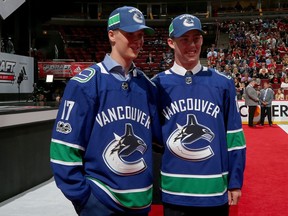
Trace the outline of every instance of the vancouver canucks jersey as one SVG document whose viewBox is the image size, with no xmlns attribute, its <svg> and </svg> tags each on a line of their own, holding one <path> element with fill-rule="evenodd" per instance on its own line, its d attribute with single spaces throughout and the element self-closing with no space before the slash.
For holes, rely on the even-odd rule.
<svg viewBox="0 0 288 216">
<path fill-rule="evenodd" d="M 201 71 L 193 75 L 182 76 L 175 73 L 171 70 L 164 71 L 152 79 L 157 84 L 161 100 L 160 109 L 162 113 L 163 120 L 162 135 L 165 148 L 162 160 L 161 177 L 161 186 L 163 202 L 177 205 L 190 206 L 214 206 L 226 204 L 228 200 L 227 189 L 242 188 L 244 166 L 245 168 L 245 151 L 246 147 L 239 110 L 237 105 L 235 87 L 232 79 L 214 70 L 206 67 L 202 67 Z"/>
<path fill-rule="evenodd" d="M 59 109 L 52 135 L 51 146 L 51 163 L 57 185 L 68 199 L 72 201 L 74 205 L 81 206 L 86 202 L 91 192 L 103 203 L 113 210 L 120 211 L 145 212 L 149 211 L 152 198 L 152 136 L 157 134 L 153 131 L 160 131 L 156 104 L 157 100 L 156 86 L 142 72 L 135 68 L 131 79 L 127 81 L 120 81 L 107 71 L 103 62 L 94 65 L 84 70 L 69 81 L 66 87 Z"/>
</svg>

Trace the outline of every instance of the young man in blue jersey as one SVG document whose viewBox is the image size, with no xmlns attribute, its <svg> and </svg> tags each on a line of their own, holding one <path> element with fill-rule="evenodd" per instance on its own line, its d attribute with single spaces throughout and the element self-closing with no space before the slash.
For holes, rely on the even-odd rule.
<svg viewBox="0 0 288 216">
<path fill-rule="evenodd" d="M 161 141 L 160 128 L 157 107 L 157 95 L 156 86 L 139 70 L 135 66 L 133 61 L 138 55 L 143 45 L 144 33 L 151 34 L 155 31 L 146 25 L 143 15 L 137 8 L 127 6 L 115 9 L 109 16 L 107 29 L 112 51 L 106 55 L 103 61 L 85 69 L 69 81 L 66 87 L 59 109 L 52 135 L 51 146 L 51 163 L 56 183 L 63 193 L 73 204 L 79 216 L 111 216 L 117 215 L 121 216 L 134 215 L 147 216 L 152 202 L 152 139 L 158 137 Z"/>
<path fill-rule="evenodd" d="M 243 182 L 243 175 L 245 164 L 246 147 L 233 79 L 224 75 L 213 69 L 200 65 L 200 59 L 201 47 L 203 43 L 203 32 L 200 20 L 195 16 L 188 14 L 183 14 L 173 19 L 169 28 L 168 44 L 174 51 L 174 65 L 170 69 L 160 73 L 152 79 L 158 87 L 160 99 L 160 108 L 163 120 L 162 133 L 165 150 L 162 157 L 161 180 L 162 199 L 164 206 L 164 216 L 171 216 L 216 215 L 223 216 L 229 215 L 229 205 L 236 205 L 241 197 L 241 189 Z"/>
</svg>

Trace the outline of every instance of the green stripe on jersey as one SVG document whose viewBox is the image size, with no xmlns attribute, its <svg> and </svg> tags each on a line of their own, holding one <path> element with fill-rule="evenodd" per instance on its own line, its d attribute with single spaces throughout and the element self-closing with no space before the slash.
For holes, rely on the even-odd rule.
<svg viewBox="0 0 288 216">
<path fill-rule="evenodd" d="M 161 171 L 162 184 L 162 188 L 165 192 L 170 193 L 177 195 L 194 196 L 208 197 L 212 196 L 223 195 L 227 189 L 227 178 L 228 174 L 210 175 L 186 175 L 170 174 L 166 174 Z"/>
<path fill-rule="evenodd" d="M 232 131 L 227 131 L 227 136 L 226 136 L 228 148 L 228 150 L 238 148 L 244 148 L 246 144 L 245 137 L 242 129 L 238 130 Z"/>
<path fill-rule="evenodd" d="M 111 188 L 100 181 L 96 179 L 92 178 L 88 178 L 91 180 L 110 196 L 114 201 L 115 202 L 127 208 L 138 209 L 149 207 L 152 201 L 152 185 L 146 188 L 125 190 L 116 190 Z"/>
<path fill-rule="evenodd" d="M 82 162 L 82 156 L 83 150 L 67 145 L 66 145 L 52 141 L 51 140 L 50 151 L 50 155 L 51 159 L 59 161 L 75 163 L 76 162 Z"/>
</svg>

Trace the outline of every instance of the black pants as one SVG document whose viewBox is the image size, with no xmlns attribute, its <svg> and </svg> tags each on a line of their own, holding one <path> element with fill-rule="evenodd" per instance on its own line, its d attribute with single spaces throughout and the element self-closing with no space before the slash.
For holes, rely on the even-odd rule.
<svg viewBox="0 0 288 216">
<path fill-rule="evenodd" d="M 249 106 L 249 113 L 248 122 L 248 126 L 253 126 L 253 121 L 255 113 L 257 106 Z"/>
<path fill-rule="evenodd" d="M 267 115 L 269 125 L 273 124 L 272 123 L 271 112 L 271 107 L 261 106 L 261 113 L 260 124 L 263 125 L 264 125 L 264 120 Z"/>
<path fill-rule="evenodd" d="M 211 216 L 215 215 L 216 216 L 228 216 L 229 214 L 229 207 L 228 203 L 224 205 L 212 207 L 199 207 L 181 206 L 173 205 L 165 203 L 164 204 L 164 216 Z"/>
</svg>

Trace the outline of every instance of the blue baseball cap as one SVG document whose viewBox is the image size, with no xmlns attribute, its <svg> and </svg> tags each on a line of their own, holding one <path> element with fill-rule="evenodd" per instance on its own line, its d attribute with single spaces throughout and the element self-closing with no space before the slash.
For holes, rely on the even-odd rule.
<svg viewBox="0 0 288 216">
<path fill-rule="evenodd" d="M 145 34 L 152 35 L 155 31 L 151 28 L 145 25 L 145 19 L 141 11 L 138 9 L 134 7 L 128 6 L 124 6 L 116 9 L 111 13 L 108 20 L 108 24 L 107 31 L 112 30 L 120 29 L 126 32 L 134 32 L 143 29 Z"/>
<path fill-rule="evenodd" d="M 176 38 L 181 36 L 187 32 L 191 30 L 197 30 L 204 34 L 204 32 L 202 29 L 201 21 L 196 17 L 190 14 L 183 14 L 174 18 L 171 23 L 169 27 L 169 37 L 172 38 Z"/>
</svg>

